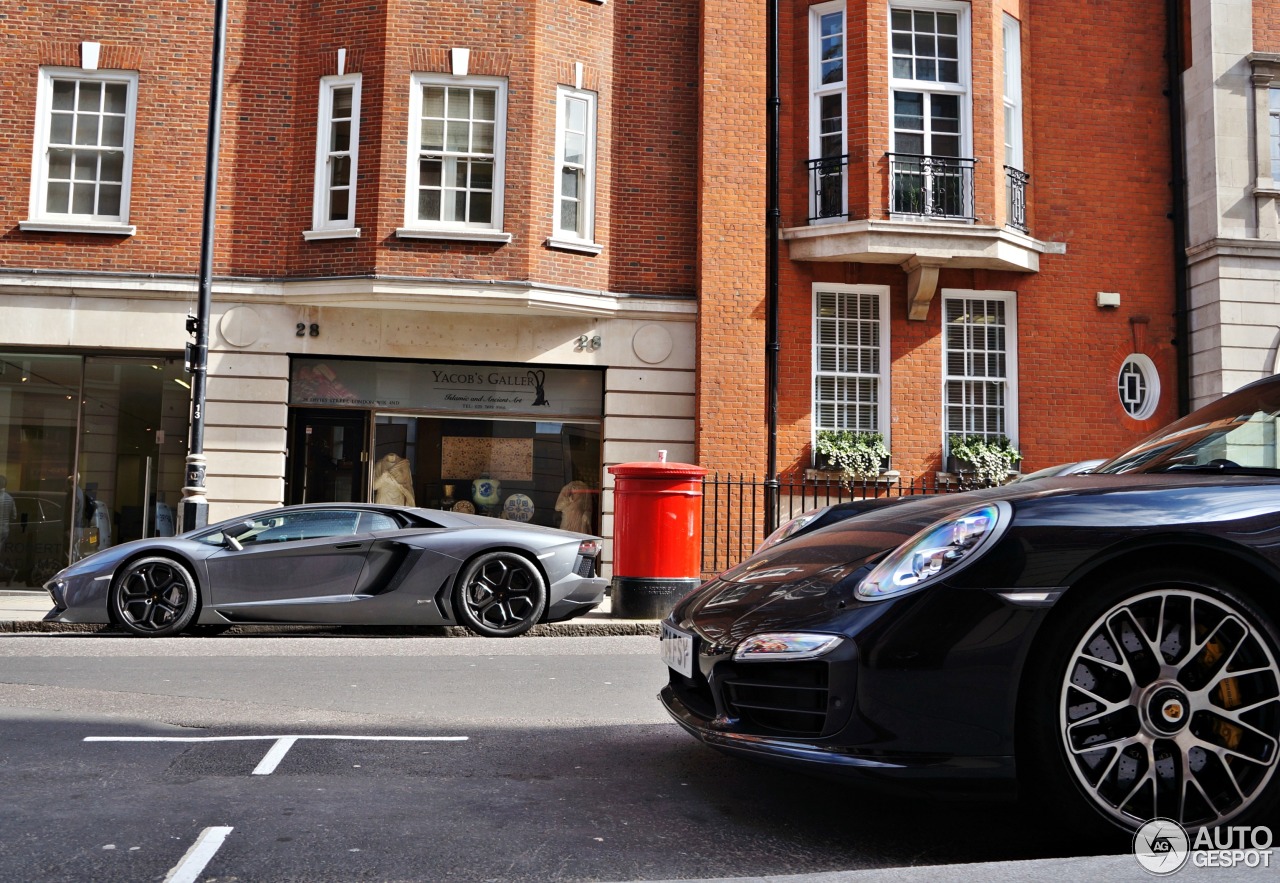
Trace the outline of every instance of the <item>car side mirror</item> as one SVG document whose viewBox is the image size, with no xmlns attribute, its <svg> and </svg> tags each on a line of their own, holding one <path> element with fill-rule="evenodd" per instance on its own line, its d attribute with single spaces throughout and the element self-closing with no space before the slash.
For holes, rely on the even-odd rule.
<svg viewBox="0 0 1280 883">
<path fill-rule="evenodd" d="M 222 533 L 227 542 L 234 550 L 239 551 L 243 550 L 243 545 L 240 541 L 240 537 L 244 536 L 255 529 L 255 524 L 249 520 L 237 525 L 233 525 L 223 529 Z"/>
</svg>

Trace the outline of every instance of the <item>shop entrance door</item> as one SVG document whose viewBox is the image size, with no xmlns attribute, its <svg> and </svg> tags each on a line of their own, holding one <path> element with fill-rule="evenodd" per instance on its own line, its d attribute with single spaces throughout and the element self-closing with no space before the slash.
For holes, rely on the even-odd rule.
<svg viewBox="0 0 1280 883">
<path fill-rule="evenodd" d="M 292 409 L 290 413 L 289 448 L 285 499 L 288 504 L 366 502 L 367 498 L 366 482 L 368 457 L 368 416 L 363 413 L 335 410 Z"/>
</svg>

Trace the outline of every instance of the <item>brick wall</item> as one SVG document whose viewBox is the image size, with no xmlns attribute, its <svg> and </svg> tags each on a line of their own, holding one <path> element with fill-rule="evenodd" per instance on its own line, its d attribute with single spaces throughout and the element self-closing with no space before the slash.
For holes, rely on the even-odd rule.
<svg viewBox="0 0 1280 883">
<path fill-rule="evenodd" d="M 735 470 L 763 473 L 766 462 L 764 364 L 765 330 L 765 160 L 766 88 L 764 42 L 764 4 L 746 4 L 723 0 L 707 0 L 702 4 L 701 111 L 699 138 L 700 201 L 697 227 L 699 304 L 698 367 L 698 463 L 714 471 Z"/>
<path fill-rule="evenodd" d="M 692 296 L 695 292 L 698 95 L 698 4 L 549 0 L 497 6 L 477 0 L 427 4 L 351 4 L 330 0 L 302 5 L 284 0 L 234 0 L 229 4 L 215 266 L 217 275 L 288 277 L 367 274 L 539 282 L 628 293 Z M 8 8 L 0 19 L 0 38 L 8 48 L 0 64 L 0 182 L 0 259 L 5 266 L 193 274 L 198 266 L 213 5 L 161 0 L 144 6 L 124 2 L 83 5 L 47 2 Z M 38 68 L 50 64 L 78 65 L 81 40 L 103 43 L 101 66 L 138 69 L 139 95 L 130 222 L 138 228 L 133 237 L 20 232 L 16 225 L 26 217 Z M 514 235 L 511 244 L 397 239 L 393 232 L 403 225 L 410 75 L 416 71 L 449 72 L 449 48 L 472 49 L 471 73 L 509 77 L 504 229 Z M 319 77 L 336 72 L 337 50 L 347 49 L 346 71 L 363 74 L 356 221 L 361 238 L 304 242 L 302 235 L 311 225 Z M 552 231 L 557 84 L 572 85 L 575 62 L 583 65 L 583 87 L 599 91 L 596 239 L 605 249 L 597 256 L 550 250 L 543 244 Z"/>
<path fill-rule="evenodd" d="M 1031 236 L 1065 246 L 1065 254 L 1042 254 L 1038 274 L 945 268 L 925 322 L 906 320 L 906 274 L 894 265 L 792 262 L 782 245 L 779 468 L 784 473 L 802 470 L 811 464 L 812 289 L 815 282 L 889 285 L 891 292 L 891 423 L 893 466 L 907 478 L 924 477 L 943 467 L 942 289 L 1016 291 L 1019 410 L 1018 437 L 1028 470 L 1071 460 L 1111 454 L 1177 415 L 1173 311 L 1174 290 L 1167 76 L 1164 54 L 1164 3 L 1142 0 L 1079 6 L 1024 1 L 971 3 L 973 110 L 978 224 L 993 226 L 1004 222 L 1001 15 L 1006 9 L 1022 21 L 1025 165 L 1032 178 L 1028 196 Z M 701 368 L 702 463 L 724 471 L 760 469 L 763 437 L 741 418 L 720 429 L 721 401 L 741 402 L 735 413 L 763 415 L 764 347 L 764 300 L 713 283 L 717 260 L 704 269 Z M 883 157 L 891 149 L 886 6 L 850 0 L 848 4 L 848 147 L 851 165 L 850 201 L 852 218 L 886 219 L 887 181 Z M 784 225 L 803 225 L 807 216 L 809 136 L 809 3 L 784 7 L 780 55 L 783 74 L 782 211 Z M 1137 422 L 1124 414 L 1115 387 L 1120 364 L 1133 351 L 1153 358 L 1164 386 L 1160 406 L 1151 420 Z M 1097 291 L 1120 292 L 1121 308 L 1107 311 L 1095 306 Z M 704 203 L 704 239 L 721 232 L 709 227 Z"/>
</svg>

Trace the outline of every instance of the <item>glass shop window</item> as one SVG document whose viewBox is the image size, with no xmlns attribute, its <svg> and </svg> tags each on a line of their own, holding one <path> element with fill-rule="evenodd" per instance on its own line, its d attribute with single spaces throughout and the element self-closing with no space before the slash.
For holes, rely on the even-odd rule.
<svg viewBox="0 0 1280 883">
<path fill-rule="evenodd" d="M 602 472 L 600 428 L 597 424 L 504 420 L 476 420 L 379 414 L 375 423 L 371 498 L 375 502 L 451 510 L 598 534 L 600 477 Z"/>
</svg>

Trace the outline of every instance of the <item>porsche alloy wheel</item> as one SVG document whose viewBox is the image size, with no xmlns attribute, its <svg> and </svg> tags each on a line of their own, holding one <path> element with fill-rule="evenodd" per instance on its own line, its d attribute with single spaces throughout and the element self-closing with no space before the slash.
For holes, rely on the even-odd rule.
<svg viewBox="0 0 1280 883">
<path fill-rule="evenodd" d="M 1109 820 L 1131 830 L 1156 817 L 1173 819 L 1189 829 L 1220 825 L 1244 816 L 1275 799 L 1280 748 L 1280 672 L 1277 668 L 1277 637 L 1265 616 L 1243 597 L 1214 588 L 1212 579 L 1173 575 L 1160 580 L 1146 580 L 1140 589 L 1114 601 L 1096 616 L 1084 616 L 1084 631 L 1068 631 L 1067 640 L 1082 634 L 1061 670 L 1056 740 L 1085 800 Z"/>
<path fill-rule="evenodd" d="M 148 637 L 166 637 L 176 635 L 188 626 L 197 609 L 197 592 L 193 577 L 186 567 L 167 557 L 149 557 L 132 562 L 122 571 L 113 584 L 111 602 L 114 619 L 126 629 L 136 635 Z"/>
<path fill-rule="evenodd" d="M 460 576 L 455 597 L 458 618 L 468 628 L 486 637 L 512 637 L 524 634 L 542 617 L 547 601 L 547 590 L 540 572 L 525 557 L 509 552 L 489 552 L 478 557 L 468 564 Z"/>
</svg>

